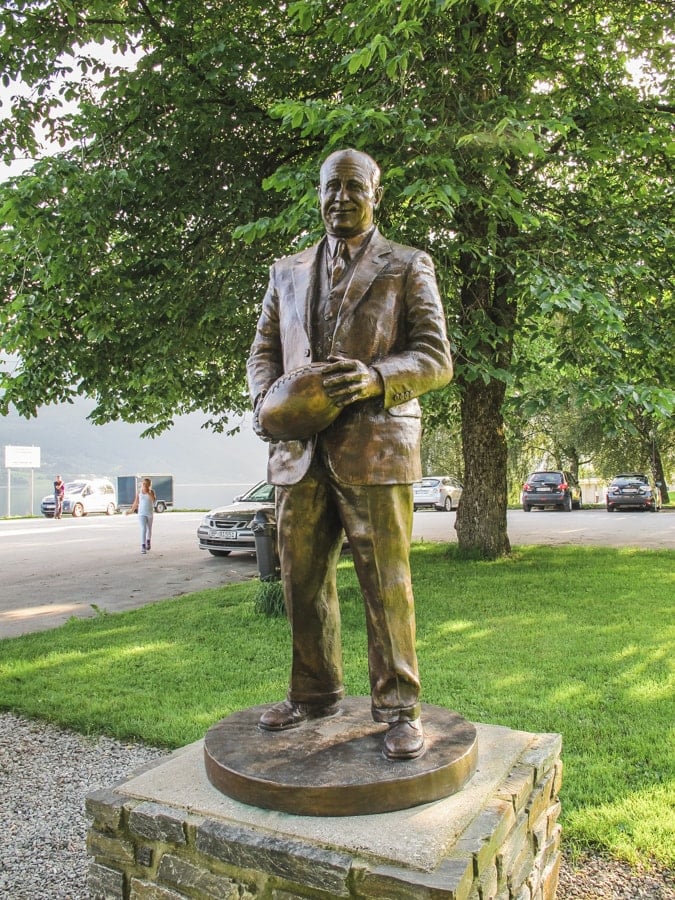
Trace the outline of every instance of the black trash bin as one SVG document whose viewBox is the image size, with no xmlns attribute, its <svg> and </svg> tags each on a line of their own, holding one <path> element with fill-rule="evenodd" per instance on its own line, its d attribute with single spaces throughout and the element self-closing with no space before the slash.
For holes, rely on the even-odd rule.
<svg viewBox="0 0 675 900">
<path fill-rule="evenodd" d="M 251 528 L 254 535 L 260 581 L 280 581 L 280 567 L 277 546 L 277 531 L 274 510 L 261 509 L 256 512 Z"/>
</svg>

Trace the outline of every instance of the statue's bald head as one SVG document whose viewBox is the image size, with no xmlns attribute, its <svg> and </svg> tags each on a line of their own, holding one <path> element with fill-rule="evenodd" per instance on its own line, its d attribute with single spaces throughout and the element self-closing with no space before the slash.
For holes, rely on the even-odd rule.
<svg viewBox="0 0 675 900">
<path fill-rule="evenodd" d="M 325 172 L 344 162 L 349 163 L 358 167 L 368 174 L 368 178 L 374 190 L 379 186 L 381 173 L 378 165 L 372 157 L 365 153 L 351 148 L 342 150 L 336 151 L 329 155 L 321 166 L 320 175 L 321 180 L 323 181 Z"/>
</svg>

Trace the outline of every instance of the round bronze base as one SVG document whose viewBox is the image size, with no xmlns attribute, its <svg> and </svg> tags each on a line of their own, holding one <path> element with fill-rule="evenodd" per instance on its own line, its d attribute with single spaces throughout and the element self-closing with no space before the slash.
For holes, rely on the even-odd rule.
<svg viewBox="0 0 675 900">
<path fill-rule="evenodd" d="M 384 758 L 382 744 L 387 725 L 372 721 L 370 698 L 350 697 L 341 701 L 341 713 L 336 717 L 310 720 L 293 729 L 277 732 L 264 731 L 258 727 L 258 720 L 268 706 L 253 707 L 230 715 L 210 728 L 204 740 L 205 765 L 209 781 L 224 794 L 248 805 L 302 815 L 325 816 L 346 816 L 382 813 L 411 807 L 441 799 L 459 791 L 474 774 L 477 760 L 477 736 L 475 727 L 455 712 L 439 707 L 422 704 L 422 719 L 425 735 L 425 751 L 417 760 L 393 761 Z"/>
</svg>

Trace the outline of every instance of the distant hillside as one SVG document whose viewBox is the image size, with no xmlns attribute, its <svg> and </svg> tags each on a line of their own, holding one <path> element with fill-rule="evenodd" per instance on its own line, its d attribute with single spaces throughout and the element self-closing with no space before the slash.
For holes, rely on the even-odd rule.
<svg viewBox="0 0 675 900">
<path fill-rule="evenodd" d="M 66 480 L 78 475 L 116 476 L 122 474 L 150 472 L 173 474 L 176 482 L 205 484 L 228 483 L 252 484 L 264 477 L 268 447 L 252 432 L 249 415 L 242 420 L 240 433 L 231 437 L 200 428 L 207 416 L 197 413 L 178 418 L 174 427 L 168 432 L 156 438 L 140 438 L 143 426 L 117 422 L 101 426 L 94 425 L 85 418 L 92 404 L 82 401 L 78 403 L 46 407 L 40 410 L 37 419 L 26 420 L 15 413 L 0 419 L 0 462 L 4 468 L 4 445 L 39 446 L 41 451 L 41 468 L 34 473 L 36 482 L 51 481 L 55 473 L 61 474 Z"/>
</svg>

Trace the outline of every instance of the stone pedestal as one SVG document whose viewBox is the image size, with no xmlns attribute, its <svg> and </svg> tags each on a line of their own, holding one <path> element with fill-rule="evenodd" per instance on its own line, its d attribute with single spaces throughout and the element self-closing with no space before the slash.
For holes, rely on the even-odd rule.
<svg viewBox="0 0 675 900">
<path fill-rule="evenodd" d="M 496 726 L 476 724 L 478 756 L 475 774 L 460 791 L 444 799 L 393 812 L 352 816 L 305 816 L 248 806 L 221 793 L 208 780 L 204 763 L 204 741 L 195 742 L 117 786 L 95 792 L 87 798 L 87 810 L 92 822 L 87 839 L 92 862 L 89 881 L 92 897 L 119 900 L 292 900 L 298 898 L 375 898 L 390 900 L 441 898 L 465 900 L 554 900 L 560 861 L 559 791 L 562 775 L 560 735 L 524 733 Z"/>
</svg>

